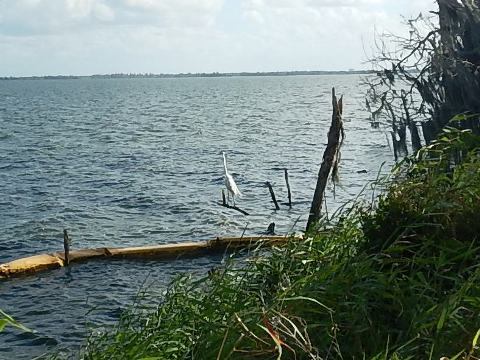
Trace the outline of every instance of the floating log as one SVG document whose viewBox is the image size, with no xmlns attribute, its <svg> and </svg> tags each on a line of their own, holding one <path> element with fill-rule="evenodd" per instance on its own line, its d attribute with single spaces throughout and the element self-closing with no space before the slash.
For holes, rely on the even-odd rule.
<svg viewBox="0 0 480 360">
<path fill-rule="evenodd" d="M 68 264 L 95 259 L 125 258 L 132 259 L 161 258 L 175 258 L 185 255 L 194 255 L 203 252 L 231 248 L 247 247 L 262 242 L 267 246 L 280 245 L 284 244 L 293 239 L 301 241 L 302 237 L 280 236 L 263 236 L 231 237 L 219 237 L 212 240 L 193 242 L 187 242 L 168 244 L 122 248 L 104 248 L 73 250 L 69 252 L 68 260 Z M 16 260 L 0 265 L 0 278 L 6 278 L 14 276 L 38 273 L 38 272 L 46 270 L 59 268 L 68 265 L 65 256 L 65 252 L 60 251 L 49 254 L 42 254 Z"/>
<path fill-rule="evenodd" d="M 36 273 L 45 270 L 58 268 L 64 266 L 64 260 L 52 254 L 41 254 L 29 257 L 16 260 L 10 262 L 5 264 L 0 265 L 0 278 L 4 277 L 8 277 L 12 275 L 16 275 L 22 273 Z"/>
</svg>

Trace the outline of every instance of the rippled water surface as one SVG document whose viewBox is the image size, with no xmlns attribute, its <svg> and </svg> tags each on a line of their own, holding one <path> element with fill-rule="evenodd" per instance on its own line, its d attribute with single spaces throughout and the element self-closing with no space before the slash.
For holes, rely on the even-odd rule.
<svg viewBox="0 0 480 360">
<path fill-rule="evenodd" d="M 246 229 L 246 234 L 257 234 L 265 231 L 270 222 L 275 221 L 279 234 L 291 231 L 296 222 L 300 228 L 305 224 L 331 117 L 331 85 L 345 96 L 345 126 L 347 137 L 342 155 L 341 186 L 336 188 L 336 198 L 327 196 L 330 209 L 356 196 L 368 180 L 374 179 L 382 162 L 392 160 L 384 136 L 372 130 L 362 108 L 364 92 L 357 76 L 255 77 L 159 79 L 0 81 L 0 263 L 35 253 L 61 250 L 63 244 L 61 229 L 69 228 L 75 248 L 155 244 L 207 239 L 220 235 L 238 236 Z M 165 262 L 102 261 L 76 265 L 69 271 L 62 269 L 30 277 L 0 282 L 0 307 L 37 332 L 25 335 L 10 330 L 0 336 L 0 359 L 30 358 L 56 346 L 77 346 L 85 337 L 85 323 L 107 324 L 117 319 L 121 309 L 131 304 L 142 283 L 148 278 L 151 290 L 160 294 L 171 277 L 181 271 L 202 272 L 222 260 L 220 255 Z M 228 166 L 244 196 L 236 204 L 252 214 L 247 217 L 217 205 L 224 184 L 220 150 L 227 151 Z M 293 209 L 284 206 L 275 213 L 265 181 L 272 182 L 278 199 L 286 201 L 283 168 L 288 168 L 293 196 Z"/>
</svg>

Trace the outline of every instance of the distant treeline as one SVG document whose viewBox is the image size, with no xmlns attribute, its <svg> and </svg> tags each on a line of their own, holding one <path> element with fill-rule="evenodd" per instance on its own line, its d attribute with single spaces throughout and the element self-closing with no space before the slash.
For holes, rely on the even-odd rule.
<svg viewBox="0 0 480 360">
<path fill-rule="evenodd" d="M 52 76 L 39 76 L 17 77 L 0 77 L 0 80 L 36 80 L 53 79 L 57 80 L 76 79 L 81 79 L 90 78 L 94 79 L 129 78 L 177 78 L 200 77 L 222 77 L 245 76 L 288 76 L 311 75 L 334 75 L 357 74 L 370 74 L 375 73 L 374 71 L 362 70 L 350 70 L 346 71 L 292 71 L 270 72 L 242 72 L 222 73 L 218 72 L 208 73 L 189 73 L 167 74 L 140 73 L 136 74 L 127 74 L 123 73 L 111 74 L 99 74 L 87 76 L 62 75 Z"/>
</svg>

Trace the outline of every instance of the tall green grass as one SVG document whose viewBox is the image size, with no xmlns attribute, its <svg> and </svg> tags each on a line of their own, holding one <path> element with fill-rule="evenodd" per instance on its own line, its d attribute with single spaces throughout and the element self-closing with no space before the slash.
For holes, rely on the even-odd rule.
<svg viewBox="0 0 480 360">
<path fill-rule="evenodd" d="M 30 332 L 32 331 L 17 321 L 12 317 L 0 309 L 0 333 L 8 326 L 12 327 L 24 332 Z"/>
<path fill-rule="evenodd" d="M 292 241 L 286 246 L 266 251 L 258 248 L 244 263 L 232 260 L 225 266 L 214 270 L 202 278 L 182 275 L 173 282 L 155 311 L 147 313 L 131 311 L 124 314 L 116 327 L 107 333 L 91 336 L 79 356 L 84 359 L 371 359 L 438 359 L 443 356 L 460 359 L 476 359 L 480 354 L 477 346 L 480 324 L 480 172 L 479 139 L 467 132 L 447 129 L 439 140 L 399 165 L 388 182 L 384 182 L 385 193 L 372 204 L 354 204 L 330 221 L 324 220 L 304 242 Z"/>
</svg>

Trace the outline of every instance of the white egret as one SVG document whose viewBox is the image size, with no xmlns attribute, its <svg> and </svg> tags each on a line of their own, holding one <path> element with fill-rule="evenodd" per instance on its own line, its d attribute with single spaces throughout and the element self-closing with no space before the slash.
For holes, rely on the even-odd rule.
<svg viewBox="0 0 480 360">
<path fill-rule="evenodd" d="M 226 161 L 226 155 L 225 151 L 222 151 L 223 159 L 224 170 L 225 182 L 226 187 L 228 191 L 228 195 L 232 194 L 233 204 L 235 207 L 235 195 L 241 196 L 241 194 L 232 176 L 228 173 Z"/>
</svg>

